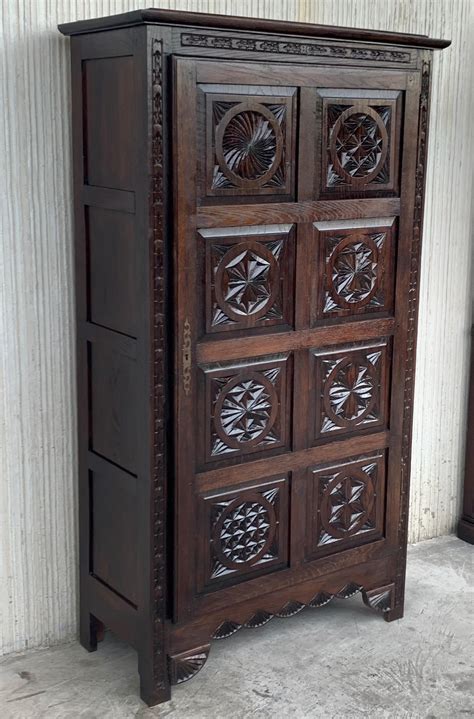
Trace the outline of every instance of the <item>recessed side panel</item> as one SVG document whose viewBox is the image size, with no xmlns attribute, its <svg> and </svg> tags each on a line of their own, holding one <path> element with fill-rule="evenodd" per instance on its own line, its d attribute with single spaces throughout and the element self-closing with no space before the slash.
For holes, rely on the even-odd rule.
<svg viewBox="0 0 474 719">
<path fill-rule="evenodd" d="M 271 329 L 290 329 L 293 325 L 294 257 L 295 232 L 293 225 L 263 225 L 237 228 L 220 228 L 199 231 L 204 280 L 203 313 L 203 333 L 212 334 Z"/>
<path fill-rule="evenodd" d="M 113 343 L 90 342 L 88 346 L 89 388 L 89 449 L 131 473 L 137 474 L 137 456 L 138 448 L 137 425 L 137 406 L 136 395 L 138 382 L 136 360 Z"/>
<path fill-rule="evenodd" d="M 316 558 L 381 538 L 384 532 L 385 492 L 385 452 L 380 452 L 372 455 L 343 460 L 337 463 L 311 467 L 308 471 L 309 497 L 307 517 L 307 558 Z"/>
<path fill-rule="evenodd" d="M 137 100 L 135 58 L 131 55 L 124 56 L 89 59 L 82 62 L 82 71 L 84 94 L 84 184 L 102 187 L 125 190 L 134 190 L 136 186 L 136 177 L 135 172 L 137 152 L 138 129 L 137 125 L 138 115 L 134 110 Z"/>
<path fill-rule="evenodd" d="M 137 557 L 137 478 L 127 474 L 110 465 L 106 467 L 89 472 L 91 507 L 91 562 L 90 571 L 98 579 L 133 604 L 137 601 L 138 568 Z"/>
<path fill-rule="evenodd" d="M 287 565 L 288 557 L 288 538 L 289 480 L 288 475 L 274 477 L 267 477 L 247 485 L 202 495 L 199 506 L 201 539 L 198 561 L 199 588 L 205 591 L 214 590 Z"/>
<path fill-rule="evenodd" d="M 86 222 L 88 289 L 88 321 L 133 337 L 137 336 L 138 320 L 137 316 L 138 290 L 137 261 L 137 248 L 135 240 L 135 215 L 91 206 L 86 210 Z"/>
</svg>

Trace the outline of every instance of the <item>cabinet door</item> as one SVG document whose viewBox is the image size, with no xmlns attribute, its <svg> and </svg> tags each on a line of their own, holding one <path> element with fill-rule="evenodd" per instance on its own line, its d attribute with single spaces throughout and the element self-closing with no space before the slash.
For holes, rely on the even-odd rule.
<svg viewBox="0 0 474 719">
<path fill-rule="evenodd" d="M 174 169 L 176 382 L 175 393 L 176 526 L 174 608 L 177 619 L 260 594 L 338 566 L 395 552 L 400 499 L 400 443 L 402 412 L 403 351 L 408 290 L 406 248 L 410 243 L 418 90 L 418 75 L 400 72 L 174 59 Z"/>
</svg>

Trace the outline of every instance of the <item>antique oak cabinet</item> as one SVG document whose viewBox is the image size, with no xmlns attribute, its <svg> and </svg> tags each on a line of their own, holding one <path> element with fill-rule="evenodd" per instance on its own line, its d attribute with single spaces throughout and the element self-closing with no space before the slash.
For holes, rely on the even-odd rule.
<svg viewBox="0 0 474 719">
<path fill-rule="evenodd" d="M 81 643 L 93 651 L 105 626 L 137 648 L 142 698 L 151 705 L 170 698 L 170 685 L 189 679 L 205 664 L 212 641 L 360 592 L 365 603 L 391 621 L 403 615 L 414 367 L 432 51 L 450 43 L 421 36 L 157 10 L 146 10 L 60 26 L 71 37 L 79 412 Z"/>
</svg>

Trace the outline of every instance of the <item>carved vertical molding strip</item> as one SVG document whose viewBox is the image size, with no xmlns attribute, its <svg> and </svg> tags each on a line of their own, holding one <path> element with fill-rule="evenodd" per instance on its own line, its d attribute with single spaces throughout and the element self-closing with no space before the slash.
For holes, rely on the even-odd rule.
<svg viewBox="0 0 474 719">
<path fill-rule="evenodd" d="M 429 98 L 431 63 L 423 60 L 421 74 L 421 84 L 419 104 L 418 139 L 415 187 L 415 196 L 412 243 L 411 247 L 406 350 L 401 462 L 401 490 L 400 505 L 401 509 L 398 534 L 399 554 L 397 569 L 397 578 L 395 590 L 395 607 L 403 605 L 407 541 L 411 450 L 413 410 L 415 362 L 419 287 L 419 273 L 423 219 L 426 160 L 429 111 Z"/>
<path fill-rule="evenodd" d="M 164 208 L 163 183 L 163 93 L 162 89 L 163 69 L 163 49 L 161 40 L 153 38 L 151 42 L 151 91 L 152 108 L 151 121 L 152 125 L 151 156 L 151 212 L 152 246 L 153 343 L 153 430 L 154 434 L 153 449 L 153 574 L 154 634 L 153 638 L 154 654 L 153 668 L 154 686 L 156 691 L 164 691 L 167 668 L 165 648 L 165 582 L 166 578 L 165 555 L 165 433 L 164 422 L 165 388 L 164 343 L 165 304 L 164 289 L 164 228 L 163 224 Z"/>
</svg>

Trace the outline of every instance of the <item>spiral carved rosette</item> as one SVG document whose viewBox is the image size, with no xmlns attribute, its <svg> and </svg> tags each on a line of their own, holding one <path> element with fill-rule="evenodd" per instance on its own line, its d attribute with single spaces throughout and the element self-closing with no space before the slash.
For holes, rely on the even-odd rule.
<svg viewBox="0 0 474 719">
<path fill-rule="evenodd" d="M 288 192 L 288 172 L 286 162 L 288 140 L 289 106 L 288 102 L 281 98 L 255 98 L 232 96 L 223 96 L 212 101 L 210 141 L 212 160 L 209 167 L 210 194 L 253 194 L 264 192 L 271 193 Z"/>
</svg>

